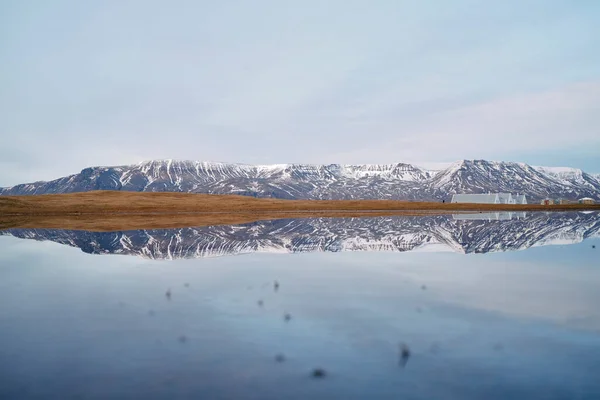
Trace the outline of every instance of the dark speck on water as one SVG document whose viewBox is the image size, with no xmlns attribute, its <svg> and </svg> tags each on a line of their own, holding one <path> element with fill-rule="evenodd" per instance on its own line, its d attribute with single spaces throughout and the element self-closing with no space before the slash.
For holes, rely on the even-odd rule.
<svg viewBox="0 0 600 400">
<path fill-rule="evenodd" d="M 421 288 L 422 290 L 426 290 L 427 288 L 427 286 L 426 285 L 422 285 Z"/>
<path fill-rule="evenodd" d="M 597 247 L 594 245 L 592 245 L 592 248 L 595 249 Z"/>
<path fill-rule="evenodd" d="M 182 343 L 186 343 L 188 339 L 185 335 L 181 335 L 178 339 L 179 342 Z"/>
<path fill-rule="evenodd" d="M 155 311 L 153 310 L 149 310 L 148 313 L 149 316 L 155 316 Z"/>
<path fill-rule="evenodd" d="M 312 371 L 311 376 L 314 378 L 323 378 L 326 376 L 326 372 L 324 369 L 320 368 L 316 368 Z"/>
<path fill-rule="evenodd" d="M 259 307 L 263 307 L 264 303 L 263 300 L 258 300 L 257 304 L 258 304 Z"/>
<path fill-rule="evenodd" d="M 279 287 L 279 285 L 278 281 L 275 281 L 273 287 L 274 285 L 274 291 L 278 291 Z"/>
<path fill-rule="evenodd" d="M 497 351 L 502 351 L 504 349 L 504 345 L 501 343 L 496 343 L 493 347 L 494 350 Z"/>
<path fill-rule="evenodd" d="M 400 344 L 400 357 L 399 364 L 404 368 L 406 365 L 411 354 L 409 348 L 405 343 L 401 343 L 403 344 Z"/>
<path fill-rule="evenodd" d="M 189 289 L 190 285 L 189 283 L 185 283 L 184 285 L 187 289 L 188 287 Z"/>
<path fill-rule="evenodd" d="M 171 298 L 172 293 L 171 292 L 169 288 L 165 294 L 165 295 L 169 301 Z"/>
<path fill-rule="evenodd" d="M 275 357 L 275 361 L 279 363 L 281 363 L 285 361 L 285 356 L 282 354 L 277 354 Z"/>
<path fill-rule="evenodd" d="M 291 318 L 291 314 L 287 313 L 284 316 L 284 320 L 287 322 L 291 320 L 292 316 Z"/>
</svg>

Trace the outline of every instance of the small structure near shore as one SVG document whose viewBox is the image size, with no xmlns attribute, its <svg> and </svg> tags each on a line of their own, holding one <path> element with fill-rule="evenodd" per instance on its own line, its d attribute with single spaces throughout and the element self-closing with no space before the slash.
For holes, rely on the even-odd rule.
<svg viewBox="0 0 600 400">
<path fill-rule="evenodd" d="M 541 200 L 540 204 L 543 205 L 556 205 L 579 204 L 594 204 L 596 203 L 594 199 L 589 197 L 585 197 L 575 201 L 576 200 L 562 199 L 564 198 L 554 199 L 546 198 L 542 200 Z"/>
<path fill-rule="evenodd" d="M 593 198 L 585 197 L 578 200 L 579 205 L 580 204 L 595 204 L 595 200 Z"/>
</svg>

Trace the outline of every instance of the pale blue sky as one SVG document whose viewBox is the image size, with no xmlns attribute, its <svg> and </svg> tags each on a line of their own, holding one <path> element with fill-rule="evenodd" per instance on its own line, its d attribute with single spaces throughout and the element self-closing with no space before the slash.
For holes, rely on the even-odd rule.
<svg viewBox="0 0 600 400">
<path fill-rule="evenodd" d="M 335 163 L 444 162 L 467 158 L 521 161 L 536 165 L 571 166 L 600 173 L 600 1 L 547 0 L 505 1 L 358 1 L 354 0 L 252 1 L 54 1 L 0 0 L 0 186 L 67 175 L 92 165 L 131 164 L 145 159 L 166 158 L 254 163 Z"/>
</svg>

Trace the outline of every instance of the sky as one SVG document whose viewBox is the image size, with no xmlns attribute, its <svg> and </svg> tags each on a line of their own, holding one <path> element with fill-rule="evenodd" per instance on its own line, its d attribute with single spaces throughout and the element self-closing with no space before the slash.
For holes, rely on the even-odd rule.
<svg viewBox="0 0 600 400">
<path fill-rule="evenodd" d="M 600 2 L 595 0 L 415 1 L 391 0 L 305 0 L 203 1 L 105 0 L 101 2 L 26 0 L 0 0 L 0 186 L 61 177 L 90 166 L 131 164 L 150 159 L 176 159 L 264 164 L 275 163 L 442 163 L 465 159 L 520 161 L 535 165 L 576 167 L 600 174 Z"/>
</svg>

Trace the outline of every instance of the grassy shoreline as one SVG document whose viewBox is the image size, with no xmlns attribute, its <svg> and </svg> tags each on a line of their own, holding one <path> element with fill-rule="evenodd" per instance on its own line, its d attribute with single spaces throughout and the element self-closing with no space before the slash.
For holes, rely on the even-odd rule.
<svg viewBox="0 0 600 400">
<path fill-rule="evenodd" d="M 297 200 L 263 199 L 232 195 L 212 195 L 164 192 L 138 192 L 95 191 L 79 193 L 27 196 L 0 196 L 0 229 L 17 228 L 43 228 L 105 231 L 170 228 L 244 223 L 270 219 L 324 217 L 372 217 L 376 216 L 444 214 L 466 212 L 522 211 L 575 211 L 600 210 L 600 204 L 592 205 L 575 204 L 543 206 L 538 204 L 522 205 L 461 204 L 383 200 Z"/>
</svg>

